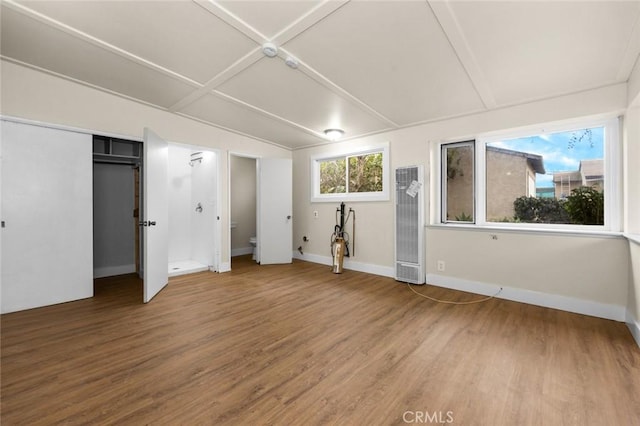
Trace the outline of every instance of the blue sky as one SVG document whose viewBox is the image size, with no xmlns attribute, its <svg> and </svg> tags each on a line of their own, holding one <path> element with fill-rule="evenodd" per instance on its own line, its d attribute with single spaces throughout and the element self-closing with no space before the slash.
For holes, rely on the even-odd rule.
<svg viewBox="0 0 640 426">
<path fill-rule="evenodd" d="M 579 136 L 583 134 L 582 130 L 531 136 L 523 138 L 512 139 L 490 143 L 489 145 L 543 156 L 546 175 L 536 175 L 536 187 L 552 187 L 552 176 L 554 172 L 563 171 L 578 171 L 580 160 L 589 159 L 604 159 L 604 128 L 591 128 L 593 146 L 586 137 L 570 148 L 570 140 L 574 135 Z"/>
</svg>

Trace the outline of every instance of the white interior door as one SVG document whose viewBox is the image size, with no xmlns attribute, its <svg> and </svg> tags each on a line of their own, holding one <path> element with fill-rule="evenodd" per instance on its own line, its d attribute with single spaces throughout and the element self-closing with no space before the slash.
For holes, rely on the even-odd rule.
<svg viewBox="0 0 640 426">
<path fill-rule="evenodd" d="M 262 264 L 279 264 L 292 262 L 292 159 L 278 159 L 260 158 L 259 163 L 258 186 L 258 198 L 257 261 Z"/>
<path fill-rule="evenodd" d="M 70 301 L 93 296 L 93 264 L 92 139 L 91 135 L 2 120 L 0 124 L 2 132 L 0 140 L 2 153 L 2 218 L 3 222 L 1 244 L 1 312 L 5 313 Z"/>
<path fill-rule="evenodd" d="M 143 154 L 143 217 L 142 221 L 143 243 L 143 261 L 144 303 L 148 302 L 168 284 L 168 143 L 150 130 L 145 127 L 144 131 Z"/>
</svg>

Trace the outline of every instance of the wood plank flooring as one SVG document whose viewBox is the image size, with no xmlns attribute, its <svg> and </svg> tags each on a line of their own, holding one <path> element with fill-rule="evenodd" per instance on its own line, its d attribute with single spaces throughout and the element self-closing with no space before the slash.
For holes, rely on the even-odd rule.
<svg viewBox="0 0 640 426">
<path fill-rule="evenodd" d="M 386 278 L 350 271 L 334 276 L 326 266 L 296 261 L 292 265 L 258 266 L 246 258 L 234 258 L 233 272 L 221 274 L 207 272 L 172 278 L 169 284 L 151 303 L 143 305 L 141 283 L 134 275 L 97 280 L 95 298 L 5 315 L 1 319 L 1 425 L 97 424 L 210 425 L 391 425 L 448 422 L 461 425 L 640 425 L 640 352 L 625 324 L 496 299 L 478 304 L 459 306 L 439 304 L 414 295 L 405 285 Z M 436 297 L 462 301 L 477 299 L 475 295 L 423 285 L 415 290 Z"/>
</svg>

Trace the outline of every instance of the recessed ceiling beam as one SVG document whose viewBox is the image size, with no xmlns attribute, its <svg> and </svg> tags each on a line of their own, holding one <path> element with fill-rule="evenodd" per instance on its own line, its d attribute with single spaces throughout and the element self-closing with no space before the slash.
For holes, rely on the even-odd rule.
<svg viewBox="0 0 640 426">
<path fill-rule="evenodd" d="M 439 23 L 467 74 L 484 105 L 488 109 L 492 109 L 498 107 L 489 85 L 473 54 L 465 36 L 447 0 L 427 0 Z"/>
<path fill-rule="evenodd" d="M 617 82 L 623 82 L 628 80 L 635 65 L 640 59 L 640 12 L 635 21 L 631 37 L 629 38 L 629 42 L 626 48 L 624 56 L 619 68 L 617 76 Z"/>
<path fill-rule="evenodd" d="M 115 54 L 152 70 L 156 71 L 194 87 L 201 87 L 201 84 L 196 81 L 138 56 L 134 54 L 74 28 L 61 22 L 51 18 L 12 0 L 3 0 L 2 3 L 15 11 L 66 33 L 100 48 Z"/>
</svg>

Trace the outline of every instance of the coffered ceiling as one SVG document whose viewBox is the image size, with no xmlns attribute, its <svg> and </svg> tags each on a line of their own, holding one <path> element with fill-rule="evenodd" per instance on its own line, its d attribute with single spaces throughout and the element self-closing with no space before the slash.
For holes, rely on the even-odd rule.
<svg viewBox="0 0 640 426">
<path fill-rule="evenodd" d="M 1 52 L 2 58 L 206 123 L 292 149 L 326 143 L 323 129 L 342 128 L 347 139 L 599 87 L 627 81 L 640 52 L 640 1 L 363 1 L 27 1 L 1 0 Z M 278 47 L 277 57 L 265 57 L 261 47 L 269 41 Z M 285 65 L 287 56 L 297 61 L 297 69 Z"/>
</svg>

